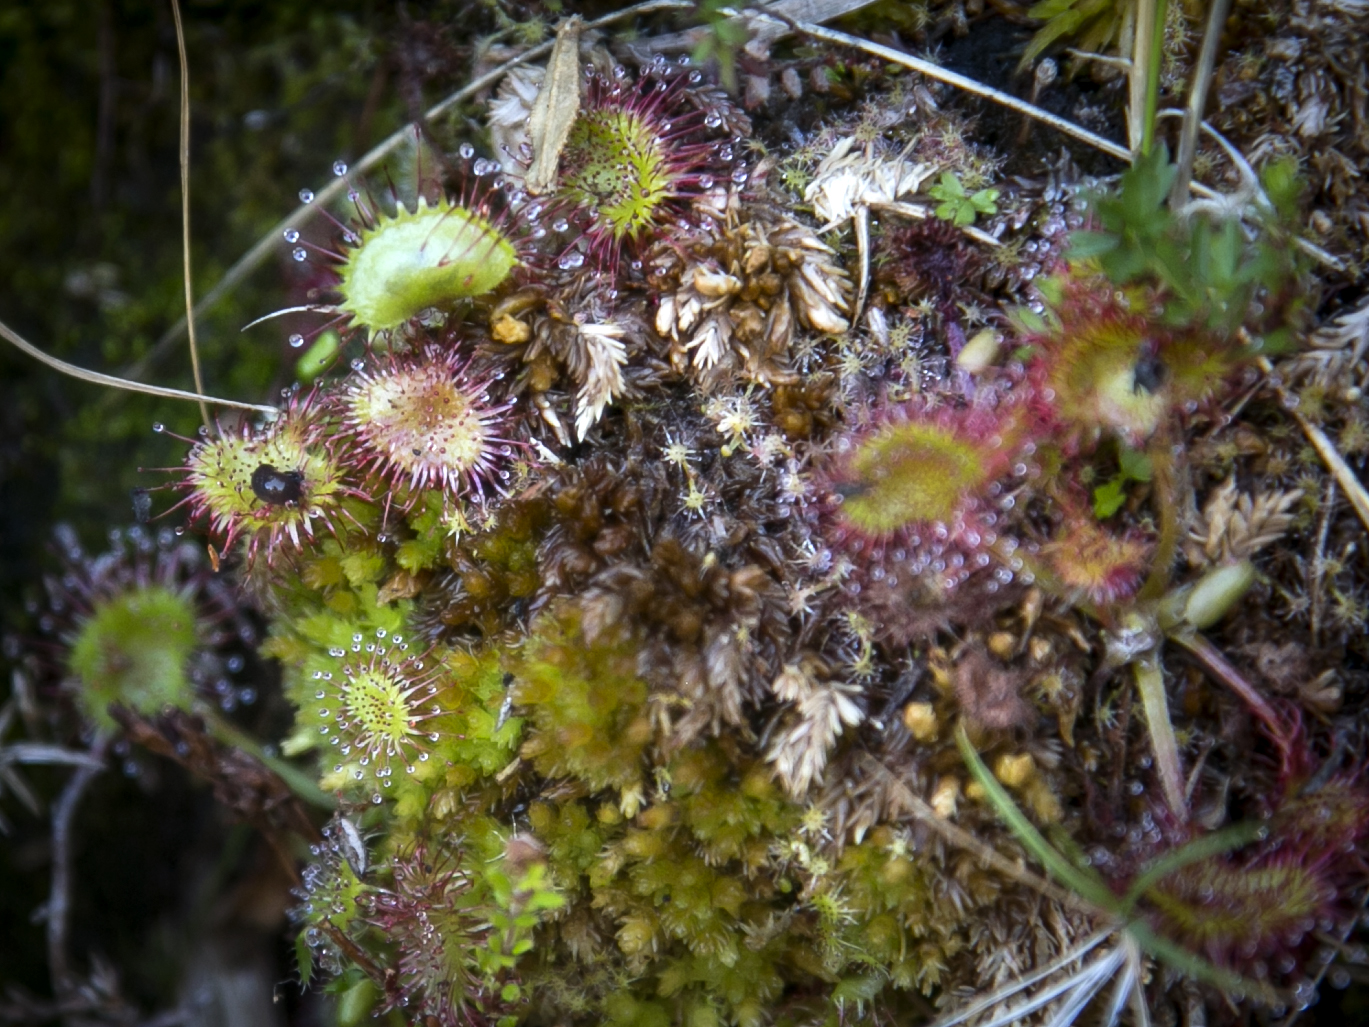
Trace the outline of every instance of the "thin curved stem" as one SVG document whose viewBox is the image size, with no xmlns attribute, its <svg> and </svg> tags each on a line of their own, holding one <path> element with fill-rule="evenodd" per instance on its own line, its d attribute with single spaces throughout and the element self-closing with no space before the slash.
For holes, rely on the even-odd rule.
<svg viewBox="0 0 1369 1027">
<path fill-rule="evenodd" d="M 195 332 L 191 257 L 189 162 L 190 128 L 190 113 L 187 51 L 179 0 L 171 0 L 177 41 L 180 69 L 180 167 L 182 211 L 183 276 L 187 318 L 188 343 L 196 392 L 203 397 L 204 387 Z M 205 429 L 212 430 L 207 404 L 202 399 L 199 404 Z"/>
<path fill-rule="evenodd" d="M 1153 439 L 1146 452 L 1152 466 L 1155 501 L 1160 517 L 1159 537 L 1154 552 L 1151 570 L 1138 595 L 1140 600 L 1157 600 L 1168 591 L 1172 570 L 1180 539 L 1181 526 L 1179 512 L 1179 486 L 1175 476 L 1179 474 L 1166 433 Z"/>
<path fill-rule="evenodd" d="M 312 203 L 301 205 L 271 229 L 229 269 L 214 287 L 207 292 L 193 308 L 192 314 L 200 318 L 258 268 L 275 250 L 285 230 L 302 226 L 313 213 L 342 195 L 347 186 L 347 179 L 337 178 L 317 191 Z M 550 40 L 530 49 L 498 66 L 447 97 L 428 110 L 423 117 L 428 120 L 439 117 L 456 105 L 497 82 L 512 69 L 550 52 L 553 44 Z M 598 28 L 627 18 L 662 10 L 694 8 L 693 0 L 647 0 L 586 23 L 586 29 Z M 171 326 L 145 356 L 126 369 L 125 375 L 138 377 L 161 359 L 187 328 L 189 321 L 183 318 Z M 411 136 L 412 127 L 407 125 L 388 137 L 364 155 L 354 166 L 355 173 L 363 174 L 377 166 Z"/>
<path fill-rule="evenodd" d="M 1176 210 L 1187 201 L 1203 113 L 1212 79 L 1218 47 L 1232 0 L 1212 0 L 1202 46 L 1189 88 L 1177 159 L 1178 171 L 1171 191 L 1170 206 Z"/>
<path fill-rule="evenodd" d="M 0 321 L 0 335 L 21 351 L 50 367 L 73 378 L 121 390 L 174 399 L 187 400 L 199 403 L 209 402 L 217 405 L 278 415 L 280 409 L 268 405 L 254 404 L 208 396 L 165 387 L 154 386 L 84 369 L 56 358 L 37 348 L 4 323 Z"/>
<path fill-rule="evenodd" d="M 48 961 L 54 995 L 60 1000 L 72 996 L 76 984 L 68 957 L 67 944 L 73 882 L 73 862 L 74 856 L 72 832 L 76 811 L 88 787 L 104 768 L 103 758 L 110 740 L 102 737 L 90 752 L 91 762 L 79 765 L 68 781 L 53 809 L 52 818 L 52 875 L 47 911 L 46 936 Z"/>
<path fill-rule="evenodd" d="M 1142 154 L 1149 154 L 1154 145 L 1154 141 L 1163 55 L 1165 27 L 1169 0 L 1147 0 L 1153 6 L 1151 31 L 1148 41 L 1147 61 L 1145 71 L 1145 98 L 1143 130 L 1141 149 Z"/>
<path fill-rule="evenodd" d="M 206 706 L 195 711 L 201 716 L 212 735 L 224 745 L 244 751 L 275 773 L 297 797 L 320 809 L 331 811 L 337 808 L 337 801 L 321 789 L 313 778 L 285 760 L 267 753 L 260 743 L 219 716 L 210 708 Z"/>
</svg>

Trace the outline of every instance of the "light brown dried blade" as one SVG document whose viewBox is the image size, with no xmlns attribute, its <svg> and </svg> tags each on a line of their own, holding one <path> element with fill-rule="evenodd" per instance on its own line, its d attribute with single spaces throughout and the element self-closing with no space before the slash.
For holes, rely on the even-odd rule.
<svg viewBox="0 0 1369 1027">
<path fill-rule="evenodd" d="M 526 176 L 527 189 L 534 194 L 544 193 L 555 186 L 559 158 L 578 113 L 580 102 L 580 77 L 579 42 L 583 21 L 574 15 L 560 24 L 542 85 L 530 113 L 528 131 L 534 155 Z"/>
<path fill-rule="evenodd" d="M 1362 523 L 1369 529 L 1369 494 L 1333 443 L 1319 427 L 1294 410 L 1293 416 L 1344 492 Z"/>
</svg>

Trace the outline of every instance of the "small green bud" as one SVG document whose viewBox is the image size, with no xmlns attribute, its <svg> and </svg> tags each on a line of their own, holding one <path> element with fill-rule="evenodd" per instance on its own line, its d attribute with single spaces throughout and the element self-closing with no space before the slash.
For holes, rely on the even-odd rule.
<svg viewBox="0 0 1369 1027">
<path fill-rule="evenodd" d="M 1254 582 L 1256 572 L 1249 560 L 1233 565 L 1224 566 L 1210 572 L 1197 583 L 1189 594 L 1184 610 L 1184 618 L 1194 629 L 1203 630 L 1216 624 L 1238 603 Z"/>
<path fill-rule="evenodd" d="M 379 997 L 378 990 L 370 979 L 364 977 L 337 995 L 337 1022 L 340 1027 L 355 1027 L 369 1017 Z"/>
</svg>

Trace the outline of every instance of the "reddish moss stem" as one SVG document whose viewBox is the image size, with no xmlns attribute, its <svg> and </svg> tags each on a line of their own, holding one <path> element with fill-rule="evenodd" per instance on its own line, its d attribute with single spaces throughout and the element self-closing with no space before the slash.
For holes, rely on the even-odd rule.
<svg viewBox="0 0 1369 1027">
<path fill-rule="evenodd" d="M 1181 530 L 1178 493 L 1175 477 L 1176 470 L 1167 433 L 1160 433 L 1151 443 L 1146 452 L 1152 466 L 1154 494 L 1160 520 L 1160 530 L 1151 571 L 1137 597 L 1141 602 L 1157 600 L 1167 591 Z"/>
<path fill-rule="evenodd" d="M 1191 632 L 1174 632 L 1168 637 L 1187 649 L 1199 662 L 1207 672 L 1238 695 L 1265 726 L 1285 757 L 1292 751 L 1292 733 L 1288 725 L 1272 706 L 1241 673 L 1213 644 L 1200 634 Z"/>
</svg>

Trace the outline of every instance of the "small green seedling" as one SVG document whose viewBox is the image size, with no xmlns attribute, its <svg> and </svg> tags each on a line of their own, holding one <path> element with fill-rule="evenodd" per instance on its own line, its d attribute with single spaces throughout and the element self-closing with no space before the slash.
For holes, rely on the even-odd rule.
<svg viewBox="0 0 1369 1027">
<path fill-rule="evenodd" d="M 940 181 L 929 189 L 929 194 L 935 199 L 941 201 L 935 211 L 937 217 L 950 221 L 958 227 L 965 227 L 973 224 L 978 215 L 991 215 L 997 213 L 996 199 L 1000 196 L 997 189 L 987 188 L 968 194 L 958 177 L 947 171 L 942 173 Z"/>
<path fill-rule="evenodd" d="M 1149 482 L 1154 474 L 1150 459 L 1144 452 L 1123 445 L 1119 449 L 1119 471 L 1115 476 L 1093 490 L 1093 507 L 1095 516 L 1102 521 L 1114 515 L 1122 506 L 1126 498 L 1126 485 L 1130 482 Z"/>
</svg>

